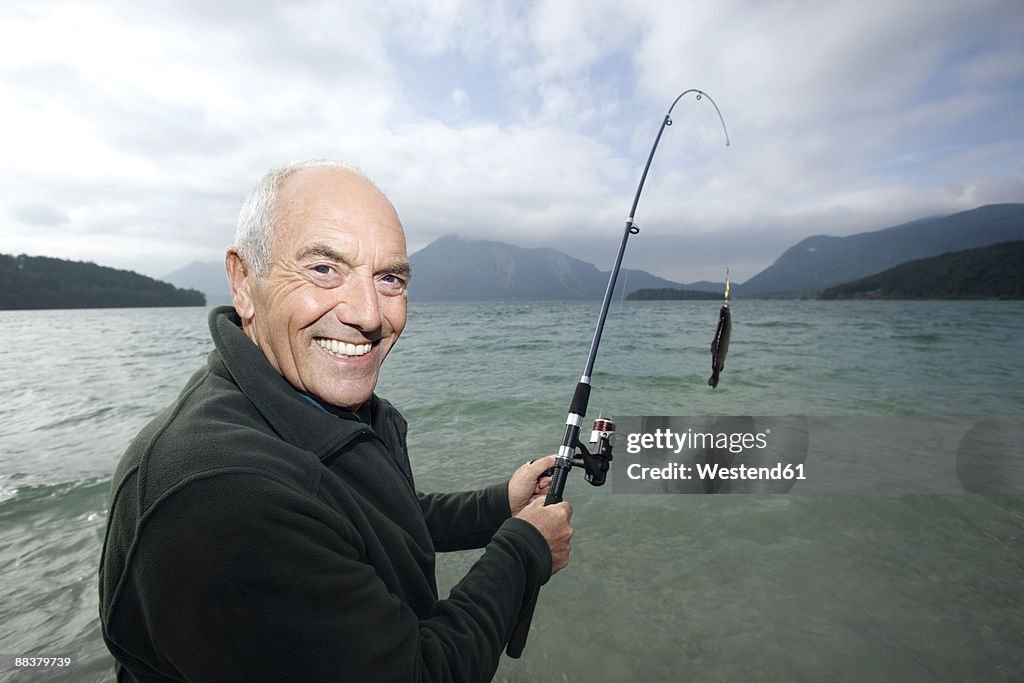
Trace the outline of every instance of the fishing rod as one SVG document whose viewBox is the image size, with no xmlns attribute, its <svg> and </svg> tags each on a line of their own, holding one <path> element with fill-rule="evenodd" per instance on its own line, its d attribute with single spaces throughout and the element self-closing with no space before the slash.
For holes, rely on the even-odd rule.
<svg viewBox="0 0 1024 683">
<path fill-rule="evenodd" d="M 591 388 L 591 379 L 601 338 L 629 236 L 640 233 L 634 219 L 640 198 L 651 164 L 665 128 L 672 125 L 671 113 L 678 102 L 687 94 L 696 93 L 696 101 L 706 97 L 713 105 L 723 127 L 727 147 L 730 142 L 725 122 L 717 105 L 707 93 L 697 89 L 687 89 L 677 96 L 666 113 L 650 151 L 636 191 L 604 296 L 585 367 L 572 397 L 563 438 L 552 472 L 552 480 L 545 499 L 545 506 L 562 502 L 568 474 L 574 465 L 585 469 L 585 480 L 593 486 L 604 485 L 612 456 L 611 440 L 614 433 L 614 424 L 610 420 L 599 418 L 595 423 L 590 443 L 597 445 L 596 453 L 591 453 L 579 439 L 580 428 L 588 407 Z M 514 629 L 505 651 L 512 658 L 520 657 L 524 648 L 539 593 L 538 589 Z"/>
</svg>

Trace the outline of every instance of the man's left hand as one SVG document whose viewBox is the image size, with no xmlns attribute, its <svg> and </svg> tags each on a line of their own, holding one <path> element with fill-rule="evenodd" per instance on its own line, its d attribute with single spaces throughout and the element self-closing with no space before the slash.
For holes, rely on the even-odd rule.
<svg viewBox="0 0 1024 683">
<path fill-rule="evenodd" d="M 508 484 L 508 497 L 510 509 L 513 516 L 517 514 L 534 499 L 539 496 L 545 496 L 551 482 L 551 476 L 541 476 L 545 471 L 555 467 L 556 455 L 550 455 L 525 464 L 515 471 Z"/>
</svg>

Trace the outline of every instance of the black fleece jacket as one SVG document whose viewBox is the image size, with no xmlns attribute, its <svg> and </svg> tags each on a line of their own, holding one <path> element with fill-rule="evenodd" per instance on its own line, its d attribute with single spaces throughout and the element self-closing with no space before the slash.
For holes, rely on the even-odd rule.
<svg viewBox="0 0 1024 683">
<path fill-rule="evenodd" d="M 371 406 L 372 426 L 326 413 L 309 402 L 279 375 L 243 332 L 232 308 L 211 310 L 210 327 L 215 346 L 204 369 L 194 374 L 175 403 L 155 418 L 134 440 L 116 470 L 100 572 L 100 611 L 105 641 L 116 659 L 118 680 L 261 681 L 489 681 L 526 597 L 550 577 L 551 561 L 544 537 L 528 523 L 509 517 L 506 483 L 469 493 L 424 495 L 416 492 L 405 446 L 405 421 L 390 404 L 374 396 Z M 438 600 L 434 571 L 434 552 L 487 546 L 483 555 L 445 600 Z"/>
</svg>

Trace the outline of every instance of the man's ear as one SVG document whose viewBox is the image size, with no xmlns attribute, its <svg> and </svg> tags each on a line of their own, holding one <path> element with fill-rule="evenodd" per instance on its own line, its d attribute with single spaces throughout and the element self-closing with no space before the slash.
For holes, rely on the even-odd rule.
<svg viewBox="0 0 1024 683">
<path fill-rule="evenodd" d="M 237 313 L 243 322 L 250 320 L 254 314 L 254 308 L 251 288 L 255 277 L 251 267 L 240 256 L 236 248 L 232 247 L 226 252 L 225 267 L 231 289 L 233 303 Z"/>
</svg>

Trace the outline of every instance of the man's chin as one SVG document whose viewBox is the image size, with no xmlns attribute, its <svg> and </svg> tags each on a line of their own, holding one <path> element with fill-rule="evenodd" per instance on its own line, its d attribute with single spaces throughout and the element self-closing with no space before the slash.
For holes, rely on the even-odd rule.
<svg viewBox="0 0 1024 683">
<path fill-rule="evenodd" d="M 368 389 L 364 388 L 354 391 L 337 392 L 327 391 L 321 393 L 311 392 L 314 398 L 326 406 L 338 409 L 352 411 L 356 411 L 369 401 L 373 392 L 372 387 Z"/>
</svg>

